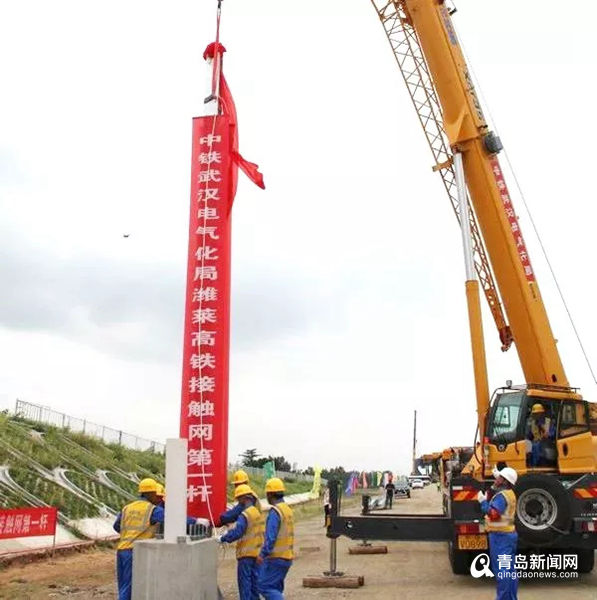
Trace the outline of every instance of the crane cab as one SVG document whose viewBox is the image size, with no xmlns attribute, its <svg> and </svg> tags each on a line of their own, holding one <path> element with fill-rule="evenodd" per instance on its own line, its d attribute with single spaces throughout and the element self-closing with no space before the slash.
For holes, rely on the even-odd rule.
<svg viewBox="0 0 597 600">
<path fill-rule="evenodd" d="M 561 474 L 595 472 L 597 464 L 597 449 L 593 441 L 589 405 L 574 389 L 530 385 L 516 388 L 502 388 L 496 391 L 486 421 L 485 446 L 486 457 L 485 473 L 488 477 L 492 468 L 499 463 L 506 463 L 522 474 L 529 472 L 556 472 Z"/>
</svg>

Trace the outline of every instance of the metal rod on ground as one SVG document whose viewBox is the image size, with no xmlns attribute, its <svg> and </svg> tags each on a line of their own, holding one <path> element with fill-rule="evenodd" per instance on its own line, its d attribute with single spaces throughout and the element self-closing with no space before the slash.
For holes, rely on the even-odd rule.
<svg viewBox="0 0 597 600">
<path fill-rule="evenodd" d="M 337 571 L 337 538 L 331 538 L 330 541 L 330 570 L 324 572 L 324 575 L 330 577 L 341 577 L 345 574 L 343 572 Z"/>
<path fill-rule="evenodd" d="M 412 475 L 417 475 L 418 473 L 417 465 L 416 460 L 416 446 L 417 440 L 416 436 L 417 422 L 417 412 L 415 409 L 414 414 L 413 439 L 412 462 Z"/>
<path fill-rule="evenodd" d="M 330 492 L 330 520 L 338 515 L 339 507 L 339 482 L 336 480 L 331 480 L 329 484 Z M 324 575 L 329 576 L 342 576 L 343 573 L 337 571 L 337 536 L 330 536 L 330 570 L 324 572 Z"/>
</svg>

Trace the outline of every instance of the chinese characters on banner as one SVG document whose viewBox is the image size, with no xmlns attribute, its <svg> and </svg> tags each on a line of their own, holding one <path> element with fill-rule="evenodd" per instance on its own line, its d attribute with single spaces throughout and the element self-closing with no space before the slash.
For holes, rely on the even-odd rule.
<svg viewBox="0 0 597 600">
<path fill-rule="evenodd" d="M 55 536 L 57 518 L 57 508 L 53 507 L 35 508 L 24 508 L 0 510 L 0 539 L 5 539 L 35 536 Z"/>
<path fill-rule="evenodd" d="M 180 437 L 188 439 L 187 470 L 187 502 L 189 515 L 215 520 L 226 507 L 228 425 L 229 321 L 230 281 L 230 223 L 232 203 L 230 181 L 230 124 L 227 116 L 208 116 L 193 118 L 190 225 L 184 336 L 183 370 Z"/>
<path fill-rule="evenodd" d="M 512 234 L 518 253 L 527 281 L 534 282 L 535 278 L 533 270 L 523 237 L 518 222 L 507 187 L 502 170 L 501 170 L 498 159 L 494 157 L 490 162 L 497 186 L 500 192 L 502 202 L 510 227 Z"/>
</svg>

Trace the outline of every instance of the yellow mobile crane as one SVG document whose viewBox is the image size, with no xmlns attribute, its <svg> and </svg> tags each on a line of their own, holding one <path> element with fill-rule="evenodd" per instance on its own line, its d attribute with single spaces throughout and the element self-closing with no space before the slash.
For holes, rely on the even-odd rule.
<svg viewBox="0 0 597 600">
<path fill-rule="evenodd" d="M 597 539 L 597 438 L 592 432 L 591 414 L 596 410 L 568 382 L 511 198 L 497 157 L 502 148 L 499 138 L 489 129 L 451 19 L 453 11 L 444 0 L 372 0 L 389 40 L 433 154 L 433 170 L 439 172 L 461 225 L 465 259 L 466 289 L 474 368 L 479 438 L 472 459 L 462 473 L 450 480 L 444 517 L 362 517 L 363 521 L 344 519 L 333 514 L 330 535 L 343 534 L 355 538 L 378 539 L 432 539 L 449 541 L 452 567 L 456 573 L 467 573 L 475 552 L 488 547 L 476 495 L 491 484 L 493 468 L 506 465 L 517 469 L 517 526 L 521 550 L 551 547 L 566 548 L 578 554 L 579 572 L 592 570 Z M 515 344 L 526 382 L 520 386 L 508 385 L 489 395 L 479 295 L 479 281 L 489 304 L 504 350 Z"/>
</svg>

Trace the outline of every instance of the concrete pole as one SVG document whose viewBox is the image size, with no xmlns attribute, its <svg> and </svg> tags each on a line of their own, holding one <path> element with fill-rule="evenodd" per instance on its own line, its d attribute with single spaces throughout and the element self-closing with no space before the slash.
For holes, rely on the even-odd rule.
<svg viewBox="0 0 597 600">
<path fill-rule="evenodd" d="M 176 544 L 178 538 L 186 536 L 186 527 L 187 505 L 186 497 L 187 483 L 187 440 L 176 438 L 166 440 L 166 489 L 167 497 L 165 505 L 165 516 L 164 541 Z"/>
</svg>

